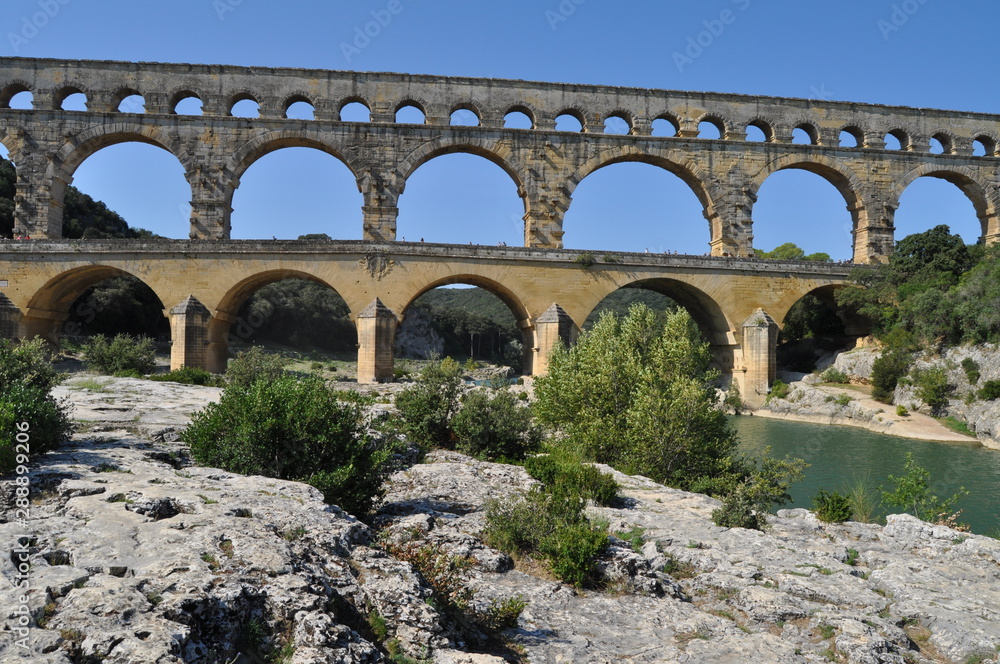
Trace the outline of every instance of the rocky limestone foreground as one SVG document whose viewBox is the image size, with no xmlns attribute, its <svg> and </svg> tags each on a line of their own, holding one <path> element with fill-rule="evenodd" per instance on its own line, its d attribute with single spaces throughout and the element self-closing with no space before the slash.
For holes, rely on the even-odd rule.
<svg viewBox="0 0 1000 664">
<path fill-rule="evenodd" d="M 0 662 L 174 664 L 435 662 L 439 664 L 498 664 L 504 661 L 580 664 L 687 662 L 722 663 L 846 662 L 862 664 L 917 662 L 996 662 L 1000 635 L 1000 542 L 897 516 L 885 525 L 823 524 L 805 509 L 779 512 L 766 533 L 716 527 L 709 518 L 718 501 L 603 468 L 623 485 L 623 498 L 615 508 L 590 507 L 591 516 L 608 520 L 612 531 L 642 534 L 635 547 L 618 538 L 598 566 L 602 590 L 578 590 L 556 581 L 538 562 L 512 559 L 482 543 L 485 502 L 527 490 L 536 483 L 519 467 L 476 461 L 452 452 L 439 452 L 391 478 L 384 503 L 370 526 L 323 502 L 319 493 L 307 485 L 192 466 L 178 434 L 189 412 L 218 396 L 212 388 L 156 386 L 156 404 L 144 407 L 136 392 L 146 386 L 130 379 L 111 379 L 99 389 L 63 388 L 81 418 L 100 433 L 79 434 L 61 450 L 31 459 L 32 506 L 22 524 L 15 509 L 16 485 L 9 476 L 0 483 L 0 571 L 6 581 L 0 587 Z M 465 573 L 473 610 L 484 612 L 492 601 L 520 597 L 528 602 L 514 628 L 503 633 L 507 643 L 475 643 L 453 618 L 436 610 L 431 588 L 414 568 L 386 551 L 406 539 L 475 561 Z M 14 586 L 22 556 L 30 563 L 27 592 Z"/>
</svg>

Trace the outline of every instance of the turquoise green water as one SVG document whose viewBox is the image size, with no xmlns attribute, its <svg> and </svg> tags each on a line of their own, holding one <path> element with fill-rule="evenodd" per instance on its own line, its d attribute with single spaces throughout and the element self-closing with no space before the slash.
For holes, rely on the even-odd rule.
<svg viewBox="0 0 1000 664">
<path fill-rule="evenodd" d="M 907 450 L 911 452 L 917 464 L 931 471 L 931 489 L 939 496 L 952 496 L 962 485 L 971 492 L 958 503 L 964 511 L 960 520 L 971 525 L 975 533 L 987 534 L 1000 526 L 1000 451 L 985 449 L 977 443 L 940 443 L 887 436 L 852 427 L 822 425 L 774 420 L 761 417 L 742 416 L 733 418 L 744 450 L 749 453 L 761 453 L 769 444 L 772 457 L 782 458 L 786 455 L 802 458 L 811 465 L 805 472 L 805 479 L 791 487 L 792 507 L 812 508 L 812 497 L 821 489 L 842 491 L 858 479 L 868 478 L 875 485 L 887 485 L 887 475 L 901 475 Z"/>
</svg>

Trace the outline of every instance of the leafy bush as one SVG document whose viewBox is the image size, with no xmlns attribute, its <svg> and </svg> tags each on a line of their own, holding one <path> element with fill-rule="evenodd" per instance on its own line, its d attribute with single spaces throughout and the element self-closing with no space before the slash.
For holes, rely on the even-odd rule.
<svg viewBox="0 0 1000 664">
<path fill-rule="evenodd" d="M 149 376 L 149 380 L 163 382 L 174 382 L 184 384 L 206 386 L 217 386 L 220 382 L 219 377 L 203 369 L 185 366 L 180 369 L 163 374 L 154 374 Z"/>
<path fill-rule="evenodd" d="M 220 400 L 195 414 L 183 438 L 190 444 L 192 456 L 198 463 L 248 475 L 255 474 L 308 483 L 320 490 L 328 503 L 334 503 L 352 514 L 365 515 L 383 493 L 382 485 L 393 449 L 370 440 L 364 433 L 361 402 L 356 397 L 345 402 L 317 376 L 301 378 L 283 376 L 271 381 L 259 380 L 247 387 L 231 386 L 225 389 Z"/>
<path fill-rule="evenodd" d="M 414 385 L 397 394 L 395 404 L 402 418 L 404 430 L 410 440 L 420 445 L 428 447 L 453 443 L 452 417 L 458 409 L 463 382 L 461 366 L 450 358 L 428 364 L 419 375 Z"/>
<path fill-rule="evenodd" d="M 777 378 L 772 384 L 770 391 L 768 395 L 768 401 L 772 398 L 779 399 L 786 399 L 791 391 L 791 387 L 783 381 Z"/>
<path fill-rule="evenodd" d="M 819 493 L 813 497 L 813 502 L 817 517 L 822 521 L 830 523 L 840 523 L 848 520 L 853 516 L 853 511 L 850 498 L 835 491 L 829 493 L 822 489 L 820 489 Z"/>
<path fill-rule="evenodd" d="M 607 524 L 592 524 L 583 513 L 584 500 L 564 494 L 546 493 L 536 488 L 524 495 L 487 503 L 484 536 L 488 544 L 510 554 L 536 555 L 545 560 L 553 574 L 565 582 L 581 587 L 592 581 L 595 561 L 608 545 Z"/>
<path fill-rule="evenodd" d="M 882 499 L 884 503 L 902 508 L 914 516 L 925 521 L 934 522 L 954 514 L 957 503 L 963 495 L 967 495 L 968 491 L 962 488 L 950 498 L 942 499 L 930 491 L 930 471 L 917 465 L 912 454 L 907 452 L 904 467 L 904 475 L 897 477 L 889 474 L 888 479 L 892 486 L 892 491 L 882 490 Z"/>
<path fill-rule="evenodd" d="M 484 460 L 522 460 L 527 454 L 536 450 L 541 440 L 541 430 L 534 424 L 530 407 L 521 405 L 509 389 L 492 390 L 482 389 L 469 392 L 461 399 L 461 409 L 453 416 L 451 424 L 457 440 L 456 448 L 461 452 Z"/>
<path fill-rule="evenodd" d="M 980 366 L 977 361 L 972 358 L 968 357 L 961 360 L 961 365 L 971 386 L 977 384 L 981 377 L 980 370 Z"/>
<path fill-rule="evenodd" d="M 531 477 L 543 483 L 548 492 L 563 495 L 578 497 L 584 500 L 592 500 L 599 505 L 611 505 L 616 498 L 620 487 L 611 475 L 603 473 L 593 466 L 584 464 L 578 460 L 563 453 L 555 452 L 551 454 L 528 458 L 525 462 L 525 469 Z"/>
<path fill-rule="evenodd" d="M 772 506 L 786 503 L 791 499 L 788 490 L 790 484 L 801 479 L 806 465 L 802 459 L 773 459 L 766 456 L 771 451 L 767 448 L 763 457 L 754 459 L 740 458 L 731 460 L 731 469 L 715 478 L 707 478 L 692 489 L 723 497 L 723 505 L 712 512 L 713 522 L 722 527 L 735 527 L 762 530 L 767 526 L 766 515 Z"/>
<path fill-rule="evenodd" d="M 119 334 L 109 341 L 107 337 L 101 336 L 94 337 L 85 344 L 83 350 L 85 362 L 92 368 L 103 374 L 116 375 L 122 372 L 134 371 L 140 374 L 150 374 L 155 368 L 155 351 L 152 340 L 147 337 L 134 337 L 124 334 Z"/>
<path fill-rule="evenodd" d="M 872 369 L 872 398 L 885 403 L 892 403 L 894 392 L 900 378 L 906 375 L 909 370 L 912 359 L 909 353 L 902 351 L 890 351 L 883 354 L 874 361 Z"/>
<path fill-rule="evenodd" d="M 258 346 L 254 346 L 248 350 L 239 352 L 228 364 L 226 374 L 229 385 L 247 387 L 258 380 L 273 381 L 285 375 L 284 367 L 287 361 L 279 355 L 268 353 Z"/>
<path fill-rule="evenodd" d="M 846 406 L 855 399 L 849 394 L 839 394 L 833 401 L 839 406 Z"/>
<path fill-rule="evenodd" d="M 71 435 L 72 427 L 68 417 L 68 406 L 57 402 L 49 392 L 58 380 L 58 375 L 48 361 L 45 342 L 40 339 L 18 343 L 0 339 L 0 474 L 11 472 L 18 465 L 18 434 L 27 435 L 30 456 L 35 456 L 55 448 Z"/>
<path fill-rule="evenodd" d="M 833 367 L 830 367 L 821 374 L 822 380 L 829 383 L 846 384 L 850 382 L 848 376 L 844 373 Z"/>
<path fill-rule="evenodd" d="M 951 391 L 947 378 L 947 373 L 943 367 L 933 367 L 913 372 L 913 380 L 917 388 L 917 396 L 931 408 L 933 414 L 939 414 L 948 403 L 948 397 Z"/>
<path fill-rule="evenodd" d="M 995 400 L 1000 398 L 1000 380 L 990 380 L 985 382 L 978 392 L 979 398 L 983 400 Z"/>
<path fill-rule="evenodd" d="M 897 416 L 903 417 L 908 415 L 908 409 L 903 405 L 897 405 L 896 412 Z"/>
</svg>

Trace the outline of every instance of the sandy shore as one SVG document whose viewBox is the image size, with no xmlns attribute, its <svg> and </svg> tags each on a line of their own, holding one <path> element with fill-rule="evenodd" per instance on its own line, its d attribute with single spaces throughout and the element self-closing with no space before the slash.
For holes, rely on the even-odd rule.
<svg viewBox="0 0 1000 664">
<path fill-rule="evenodd" d="M 809 385 L 796 381 L 792 386 L 815 391 L 836 397 L 842 394 L 852 396 L 854 408 L 866 413 L 866 419 L 853 418 L 851 412 L 840 409 L 833 413 L 823 412 L 776 412 L 766 408 L 755 410 L 753 415 L 775 419 L 861 428 L 892 436 L 940 442 L 976 442 L 993 449 L 1000 449 L 990 440 L 981 440 L 953 431 L 934 418 L 921 413 L 912 412 L 904 416 L 896 415 L 895 407 L 877 401 L 858 389 L 829 385 Z"/>
</svg>

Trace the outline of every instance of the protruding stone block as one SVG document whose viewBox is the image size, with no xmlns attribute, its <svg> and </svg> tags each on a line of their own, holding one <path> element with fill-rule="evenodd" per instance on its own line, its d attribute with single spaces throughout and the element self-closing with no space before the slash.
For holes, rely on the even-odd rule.
<svg viewBox="0 0 1000 664">
<path fill-rule="evenodd" d="M 776 322 L 762 309 L 758 309 L 743 323 L 743 356 L 746 369 L 742 394 L 744 402 L 751 408 L 761 407 L 767 397 L 770 385 L 776 376 L 776 348 L 779 328 Z"/>
<path fill-rule="evenodd" d="M 535 355 L 533 362 L 533 375 L 543 375 L 547 373 L 550 355 L 559 343 L 568 347 L 577 338 L 579 331 L 573 319 L 557 304 L 553 303 L 535 322 L 535 338 L 536 342 Z"/>
<path fill-rule="evenodd" d="M 358 339 L 358 383 L 367 384 L 392 381 L 394 377 L 393 344 L 397 321 L 396 315 L 377 298 L 359 314 L 357 323 Z"/>
<path fill-rule="evenodd" d="M 20 309 L 4 294 L 0 292 L 0 339 L 15 339 L 19 338 L 20 323 L 22 316 Z"/>
<path fill-rule="evenodd" d="M 208 369 L 208 335 L 211 312 L 192 295 L 189 295 L 185 300 L 170 310 L 171 336 L 172 341 L 171 354 L 171 370 L 177 370 L 185 366 Z"/>
</svg>

